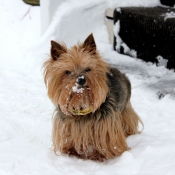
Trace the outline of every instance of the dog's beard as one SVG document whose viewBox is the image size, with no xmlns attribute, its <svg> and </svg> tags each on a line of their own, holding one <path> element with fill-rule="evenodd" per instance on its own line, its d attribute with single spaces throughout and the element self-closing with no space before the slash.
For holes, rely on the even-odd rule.
<svg viewBox="0 0 175 175">
<path fill-rule="evenodd" d="M 72 87 L 66 87 L 66 90 L 62 90 L 61 95 L 60 93 L 59 103 L 61 111 L 65 114 L 70 116 L 75 115 L 85 115 L 93 111 L 93 94 L 90 88 L 88 87 L 82 87 L 74 86 Z"/>
</svg>

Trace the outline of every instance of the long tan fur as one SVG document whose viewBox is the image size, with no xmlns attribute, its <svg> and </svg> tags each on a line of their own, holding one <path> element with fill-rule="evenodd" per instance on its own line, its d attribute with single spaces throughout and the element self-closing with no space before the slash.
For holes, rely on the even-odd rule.
<svg viewBox="0 0 175 175">
<path fill-rule="evenodd" d="M 127 108 L 123 110 L 121 114 L 114 111 L 109 115 L 111 116 L 107 116 L 101 120 L 101 115 L 100 110 L 96 116 L 91 116 L 80 118 L 67 118 L 63 120 L 59 118 L 59 113 L 56 112 L 54 117 L 53 136 L 53 140 L 54 152 L 59 151 L 62 153 L 67 154 L 71 156 L 76 156 L 80 158 L 93 160 L 102 161 L 115 157 L 121 154 L 125 151 L 129 150 L 126 141 L 126 136 L 139 133 L 141 132 L 138 129 L 138 122 L 141 121 L 136 113 L 135 113 L 130 104 L 129 104 Z"/>
<path fill-rule="evenodd" d="M 54 115 L 52 136 L 53 144 L 53 148 L 55 152 L 59 151 L 63 154 L 67 154 L 71 156 L 76 156 L 83 159 L 89 159 L 99 161 L 103 161 L 117 156 L 130 149 L 127 145 L 126 141 L 126 137 L 130 135 L 140 133 L 138 129 L 139 123 L 143 123 L 132 107 L 130 102 L 131 88 L 130 83 L 126 76 L 116 69 L 112 69 L 107 63 L 102 60 L 100 55 L 96 49 L 95 41 L 94 41 L 92 33 L 82 44 L 79 44 L 69 49 L 68 50 L 64 44 L 60 44 L 53 41 L 51 43 L 51 58 L 44 63 L 44 77 L 45 83 L 48 89 L 48 96 L 56 107 Z M 84 115 L 75 114 L 71 111 L 74 110 L 78 113 L 83 109 L 89 109 L 92 108 L 91 112 Z M 82 76 L 84 80 L 86 80 L 85 84 L 81 85 L 77 85 L 77 78 Z M 79 89 L 83 88 L 81 92 L 75 92 L 73 87 L 76 85 Z"/>
</svg>

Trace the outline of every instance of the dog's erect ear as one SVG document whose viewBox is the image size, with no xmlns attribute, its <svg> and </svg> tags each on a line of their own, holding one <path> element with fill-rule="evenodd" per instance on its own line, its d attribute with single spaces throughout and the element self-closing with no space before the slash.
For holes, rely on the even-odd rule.
<svg viewBox="0 0 175 175">
<path fill-rule="evenodd" d="M 92 54 L 94 54 L 96 50 L 96 45 L 92 32 L 85 40 L 83 44 L 83 46 L 84 50 L 88 52 L 92 52 Z"/>
<path fill-rule="evenodd" d="M 50 50 L 52 58 L 52 59 L 56 61 L 60 56 L 62 54 L 67 52 L 67 50 L 65 46 L 58 43 L 52 40 L 51 41 L 51 52 Z"/>
</svg>

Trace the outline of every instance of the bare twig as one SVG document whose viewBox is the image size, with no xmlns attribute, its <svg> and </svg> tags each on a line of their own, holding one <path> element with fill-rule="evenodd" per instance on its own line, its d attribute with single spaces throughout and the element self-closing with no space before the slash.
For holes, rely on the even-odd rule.
<svg viewBox="0 0 175 175">
<path fill-rule="evenodd" d="M 31 20 L 30 13 L 31 6 L 30 5 L 28 10 L 21 19 L 22 21 L 27 15 L 28 13 L 29 15 L 29 17 Z"/>
</svg>

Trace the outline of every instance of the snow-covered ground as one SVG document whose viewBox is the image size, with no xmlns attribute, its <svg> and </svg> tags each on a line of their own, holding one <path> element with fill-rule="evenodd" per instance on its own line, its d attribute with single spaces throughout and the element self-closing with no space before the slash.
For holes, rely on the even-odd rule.
<svg viewBox="0 0 175 175">
<path fill-rule="evenodd" d="M 151 6 L 160 5 L 159 0 L 90 0 L 86 1 L 72 0 L 68 0 L 61 4 L 50 26 L 44 35 L 40 37 L 40 7 L 34 7 L 24 4 L 22 0 L 0 0 L 0 175 L 67 175 L 71 174 L 82 175 L 163 175 L 175 175 L 175 169 L 175 73 L 163 67 L 158 67 L 153 64 L 144 62 L 140 60 L 121 55 L 112 50 L 112 46 L 109 43 L 107 29 L 104 23 L 104 12 L 107 7 L 134 6 Z M 101 52 L 105 60 L 127 74 L 132 84 L 132 96 L 131 101 L 133 106 L 144 122 L 144 129 L 142 134 L 128 137 L 127 142 L 131 149 L 120 156 L 105 163 L 98 163 L 88 160 L 84 161 L 79 159 L 60 155 L 56 156 L 51 149 L 52 147 L 51 137 L 52 123 L 52 115 L 54 108 L 50 100 L 48 99 L 42 75 L 42 62 L 49 58 L 50 39 L 63 40 L 69 46 L 75 44 L 78 40 L 83 41 L 93 31 L 98 48 Z"/>
</svg>

